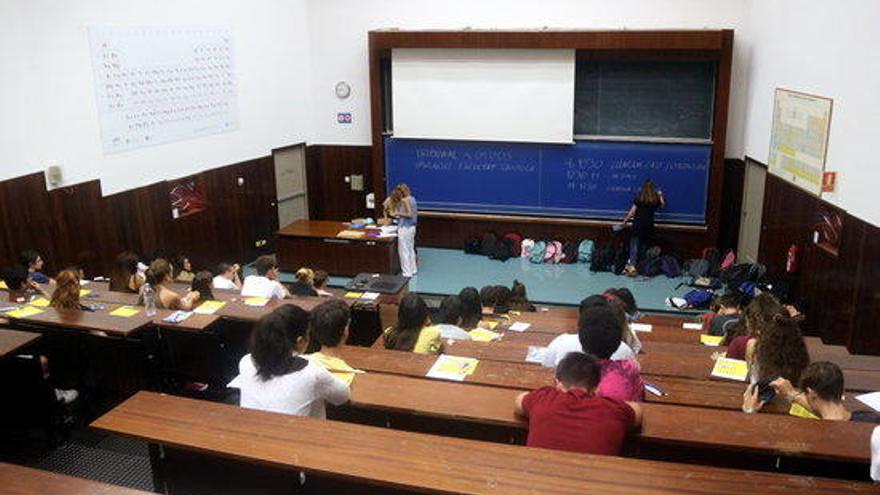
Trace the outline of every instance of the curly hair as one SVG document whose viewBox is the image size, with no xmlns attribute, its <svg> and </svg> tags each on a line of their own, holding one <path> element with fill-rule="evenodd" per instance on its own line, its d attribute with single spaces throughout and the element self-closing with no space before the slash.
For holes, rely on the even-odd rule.
<svg viewBox="0 0 880 495">
<path fill-rule="evenodd" d="M 745 329 L 748 335 L 757 337 L 761 334 L 765 327 L 769 326 L 777 315 L 786 315 L 787 311 L 777 298 L 770 293 L 764 292 L 755 297 L 746 307 L 744 311 Z"/>
<path fill-rule="evenodd" d="M 768 377 L 782 377 L 793 383 L 797 383 L 806 367 L 810 364 L 810 357 L 802 334 L 796 320 L 786 315 L 778 314 L 773 319 L 771 323 L 764 326 L 756 343 L 754 360 L 761 379 Z"/>
</svg>

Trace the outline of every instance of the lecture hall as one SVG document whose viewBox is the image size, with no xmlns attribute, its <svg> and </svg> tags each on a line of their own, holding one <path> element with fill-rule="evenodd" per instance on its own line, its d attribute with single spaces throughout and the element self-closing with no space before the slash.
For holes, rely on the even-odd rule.
<svg viewBox="0 0 880 495">
<path fill-rule="evenodd" d="M 596 494 L 880 493 L 880 249 L 880 211 L 871 199 L 880 187 L 867 135 L 880 127 L 880 64 L 872 45 L 880 20 L 880 3 L 873 0 L 444 0 L 81 0 L 76 2 L 0 1 L 0 330 L 0 493 L 21 494 Z"/>
</svg>

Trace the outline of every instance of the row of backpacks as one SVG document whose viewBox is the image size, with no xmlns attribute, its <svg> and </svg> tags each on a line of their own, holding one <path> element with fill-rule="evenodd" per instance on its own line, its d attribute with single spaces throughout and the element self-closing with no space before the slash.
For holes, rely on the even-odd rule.
<svg viewBox="0 0 880 495">
<path fill-rule="evenodd" d="M 467 240 L 464 247 L 464 251 L 469 254 L 483 255 L 495 260 L 506 261 L 511 258 L 526 258 L 533 263 L 564 264 L 589 263 L 593 250 L 593 241 L 588 239 L 579 241 L 565 241 L 525 238 L 517 233 L 507 233 L 500 237 L 491 232 L 485 234 L 481 237 L 475 236 Z"/>
</svg>

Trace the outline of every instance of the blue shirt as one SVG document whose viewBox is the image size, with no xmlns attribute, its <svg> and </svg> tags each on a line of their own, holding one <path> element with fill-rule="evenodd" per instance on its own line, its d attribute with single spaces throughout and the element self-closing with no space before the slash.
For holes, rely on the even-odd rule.
<svg viewBox="0 0 880 495">
<path fill-rule="evenodd" d="M 46 284 L 50 282 L 49 277 L 45 275 L 40 272 L 29 272 L 29 278 L 35 282 L 39 284 Z"/>
<path fill-rule="evenodd" d="M 403 227 L 413 227 L 417 225 L 418 215 L 418 210 L 416 201 L 413 196 L 408 196 L 411 205 L 412 217 L 398 217 L 398 226 Z M 402 204 L 398 206 L 398 214 L 405 213 L 405 210 Z"/>
</svg>

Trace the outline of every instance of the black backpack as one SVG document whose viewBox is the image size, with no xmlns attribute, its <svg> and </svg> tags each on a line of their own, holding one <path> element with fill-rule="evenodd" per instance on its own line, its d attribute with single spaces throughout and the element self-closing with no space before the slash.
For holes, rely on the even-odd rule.
<svg viewBox="0 0 880 495">
<path fill-rule="evenodd" d="M 764 265 L 757 263 L 752 264 L 748 263 L 734 265 L 720 273 L 720 281 L 728 290 L 733 291 L 738 290 L 741 285 L 746 282 L 758 283 L 762 281 L 766 272 Z"/>
<path fill-rule="evenodd" d="M 708 269 L 706 275 L 710 277 L 715 277 L 719 276 L 722 253 L 716 248 L 706 248 L 703 253 L 703 258 L 708 262 Z"/>
<path fill-rule="evenodd" d="M 503 239 L 497 242 L 496 243 L 492 251 L 489 255 L 490 259 L 498 260 L 504 262 L 513 256 L 513 251 L 512 240 L 508 239 Z"/>
<path fill-rule="evenodd" d="M 619 275 L 623 273 L 628 261 L 629 253 L 627 249 L 622 245 L 615 250 L 613 264 L 613 272 Z"/>
<path fill-rule="evenodd" d="M 473 254 L 477 255 L 481 254 L 481 239 L 477 236 L 472 236 L 466 240 L 464 244 L 464 252 L 467 254 Z"/>
<path fill-rule="evenodd" d="M 615 249 L 611 243 L 607 243 L 604 245 L 594 249 L 590 261 L 590 270 L 594 272 L 603 272 L 610 271 L 614 261 Z"/>
<path fill-rule="evenodd" d="M 570 241 L 566 241 L 563 245 L 563 252 L 564 256 L 561 263 L 569 264 L 573 264 L 578 262 L 579 247 L 579 242 Z"/>
<path fill-rule="evenodd" d="M 494 253 L 496 249 L 497 239 L 496 235 L 492 232 L 488 232 L 483 235 L 481 242 L 481 248 L 480 253 L 485 256 L 490 256 Z"/>
</svg>

